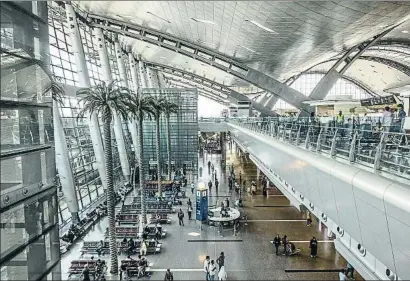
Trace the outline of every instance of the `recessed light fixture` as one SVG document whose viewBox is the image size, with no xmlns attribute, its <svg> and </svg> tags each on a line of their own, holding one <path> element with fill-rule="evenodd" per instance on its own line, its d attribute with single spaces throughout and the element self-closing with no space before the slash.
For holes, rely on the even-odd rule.
<svg viewBox="0 0 410 281">
<path fill-rule="evenodd" d="M 204 23 L 209 24 L 215 25 L 215 23 L 213 21 L 200 19 L 194 18 L 190 18 L 196 22 Z"/>
<path fill-rule="evenodd" d="M 410 32 L 407 30 L 402 30 L 402 33 L 406 34 Z"/>
<path fill-rule="evenodd" d="M 256 51 L 253 50 L 244 46 L 241 45 L 239 46 L 251 52 L 255 53 Z"/>
<path fill-rule="evenodd" d="M 147 14 L 149 14 L 155 17 L 164 21 L 168 23 L 172 23 L 171 22 L 163 18 L 148 11 Z"/>
<path fill-rule="evenodd" d="M 262 29 L 271 33 L 276 33 L 276 32 L 269 28 L 264 26 L 261 24 L 257 22 L 252 20 L 247 20 L 247 19 L 244 21 L 251 23 L 256 26 Z"/>
</svg>

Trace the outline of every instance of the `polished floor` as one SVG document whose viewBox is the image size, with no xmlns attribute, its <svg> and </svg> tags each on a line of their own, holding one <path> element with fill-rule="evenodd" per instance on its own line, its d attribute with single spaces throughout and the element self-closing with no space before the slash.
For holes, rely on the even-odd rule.
<svg viewBox="0 0 410 281">
<path fill-rule="evenodd" d="M 176 215 L 172 215 L 172 224 L 164 226 L 168 233 L 163 242 L 163 248 L 160 254 L 148 256 L 149 263 L 153 263 L 151 280 L 163 280 L 165 270 L 169 267 L 173 272 L 175 280 L 204 280 L 205 276 L 202 269 L 205 256 L 209 255 L 212 259 L 216 259 L 222 250 L 226 255 L 225 265 L 229 280 L 338 280 L 338 270 L 346 267 L 346 260 L 335 251 L 332 241 L 327 238 L 325 227 L 320 228 L 315 219 L 311 227 L 307 227 L 303 215 L 296 209 L 290 205 L 288 200 L 277 190 L 270 191 L 268 197 L 262 196 L 259 189 L 257 195 L 253 196 L 243 193 L 244 205 L 243 211 L 247 214 L 248 220 L 247 225 L 243 224 L 234 237 L 233 229 L 225 229 L 219 234 L 218 228 L 200 224 L 193 220 L 189 221 L 185 218 L 185 226 L 178 226 Z M 213 188 L 209 198 L 209 205 L 217 204 L 226 197 L 231 198 L 232 205 L 237 195 L 229 193 L 226 173 L 221 168 L 221 155 L 205 155 L 200 161 L 199 166 L 204 168 L 203 181 L 208 182 L 211 177 L 207 170 L 207 162 L 211 161 L 215 166 L 220 184 L 218 194 Z M 257 179 L 257 170 L 255 165 L 235 152 L 235 147 L 231 150 L 227 149 L 227 165 L 233 165 L 237 176 L 242 170 L 242 182 L 245 178 L 249 182 Z M 273 244 L 269 243 L 278 232 L 281 236 L 286 235 L 302 252 L 297 256 L 275 256 Z M 71 260 L 80 258 L 79 248 L 83 245 L 81 241 L 63 256 L 62 262 L 63 280 L 68 278 L 67 273 Z M 107 223 L 106 219 L 101 222 L 85 237 L 83 241 L 93 241 L 102 239 Z M 308 242 L 314 235 L 319 240 L 318 257 L 314 259 L 310 257 Z M 187 188 L 187 195 L 195 202 L 193 194 Z M 182 208 L 186 213 L 187 206 L 185 199 Z M 111 281 L 119 278 L 116 276 L 107 276 Z M 361 280 L 360 276 L 356 274 L 355 278 Z M 122 255 L 120 259 L 126 258 Z"/>
</svg>

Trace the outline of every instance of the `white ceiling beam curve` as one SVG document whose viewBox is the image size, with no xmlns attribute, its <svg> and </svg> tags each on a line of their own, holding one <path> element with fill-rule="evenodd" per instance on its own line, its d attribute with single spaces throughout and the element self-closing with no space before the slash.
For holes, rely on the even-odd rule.
<svg viewBox="0 0 410 281">
<path fill-rule="evenodd" d="M 309 97 L 314 100 L 320 100 L 324 99 L 336 83 L 343 75 L 347 70 L 366 50 L 378 42 L 381 38 L 387 34 L 397 26 L 394 26 L 375 36 L 370 40 L 361 43 L 349 49 L 342 57 L 337 60 L 315 87 L 310 94 Z"/>
<path fill-rule="evenodd" d="M 92 14 L 87 14 L 87 18 L 91 26 L 101 28 L 114 33 L 117 33 L 161 47 L 168 49 L 210 65 L 235 76 L 256 86 L 277 96 L 288 103 L 306 112 L 310 112 L 312 108 L 303 102 L 307 101 L 311 99 L 298 91 L 279 81 L 261 72 L 236 61 L 218 52 L 213 51 L 196 44 L 191 43 L 171 35 L 149 28 L 119 20 Z"/>
<path fill-rule="evenodd" d="M 169 74 L 163 76 L 166 78 L 166 79 L 178 82 L 181 82 L 186 84 L 197 88 L 200 89 L 206 90 L 214 94 L 219 96 L 220 98 L 225 100 L 229 99 L 229 96 L 220 92 L 216 91 L 216 90 L 202 85 L 194 81 L 188 80 L 185 78 L 183 78 L 179 79 Z"/>
</svg>

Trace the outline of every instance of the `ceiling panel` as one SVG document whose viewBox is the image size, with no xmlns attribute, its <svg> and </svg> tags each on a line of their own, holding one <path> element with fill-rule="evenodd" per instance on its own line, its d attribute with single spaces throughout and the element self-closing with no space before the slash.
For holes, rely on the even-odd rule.
<svg viewBox="0 0 410 281">
<path fill-rule="evenodd" d="M 283 80 L 301 72 L 318 63 L 325 61 L 358 44 L 380 33 L 384 30 L 408 18 L 410 14 L 410 2 L 396 1 L 255 1 L 78 1 L 79 6 L 92 13 L 131 22 L 159 30 L 224 54 L 248 65 L 275 78 Z M 211 79 L 215 78 L 220 83 L 236 85 L 231 75 L 215 69 L 197 61 L 151 45 L 148 50 L 145 43 L 135 40 L 127 40 L 133 47 L 134 51 L 140 53 L 145 59 L 173 65 L 206 75 Z M 382 39 L 390 40 L 409 41 L 410 22 L 409 20 Z M 274 31 L 267 31 L 251 23 L 252 20 Z"/>
</svg>

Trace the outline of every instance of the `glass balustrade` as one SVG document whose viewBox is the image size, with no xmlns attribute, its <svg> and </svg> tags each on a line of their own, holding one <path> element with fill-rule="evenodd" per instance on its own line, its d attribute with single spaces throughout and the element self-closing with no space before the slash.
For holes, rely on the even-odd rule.
<svg viewBox="0 0 410 281">
<path fill-rule="evenodd" d="M 410 134 L 404 132 L 401 128 L 400 120 L 393 119 L 390 126 L 385 126 L 381 125 L 379 118 L 367 118 L 361 122 L 350 120 L 346 123 L 338 123 L 334 120 L 328 119 L 324 121 L 316 118 L 303 118 L 279 117 L 277 118 L 229 118 L 227 121 L 231 123 L 258 133 L 301 147 L 315 153 L 326 154 L 337 159 L 342 159 L 350 163 L 368 167 L 375 172 L 384 172 L 391 175 L 400 177 L 406 180 L 410 180 Z"/>
</svg>

